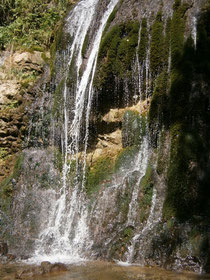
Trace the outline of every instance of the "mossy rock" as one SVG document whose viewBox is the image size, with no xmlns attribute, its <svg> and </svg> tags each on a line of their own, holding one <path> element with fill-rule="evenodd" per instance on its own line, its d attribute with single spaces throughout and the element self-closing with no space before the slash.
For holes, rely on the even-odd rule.
<svg viewBox="0 0 210 280">
<path fill-rule="evenodd" d="M 14 189 L 15 186 L 18 179 L 21 174 L 23 168 L 24 154 L 25 153 L 20 153 L 17 157 L 13 171 L 13 173 L 1 182 L 0 187 L 0 194 L 1 210 L 4 212 L 10 211 L 10 209 L 13 197 Z"/>
<path fill-rule="evenodd" d="M 137 21 L 130 21 L 128 22 L 113 26 L 111 30 L 107 33 L 103 37 L 101 42 L 99 51 L 97 71 L 95 81 L 95 85 L 99 88 L 109 82 L 111 78 L 117 75 L 122 78 L 128 77 L 128 71 L 130 71 L 135 57 L 136 52 L 136 48 L 138 44 L 138 40 L 139 24 Z"/>
<path fill-rule="evenodd" d="M 113 242 L 111 247 L 111 251 L 110 253 L 112 258 L 116 258 L 121 259 L 123 255 L 124 255 L 127 250 L 131 240 L 134 234 L 134 229 L 132 226 L 128 226 L 117 235 L 119 236 L 118 239 L 114 242 Z"/>
<path fill-rule="evenodd" d="M 146 133 L 146 121 L 145 117 L 141 116 L 138 112 L 130 111 L 126 111 L 124 114 L 122 124 L 122 142 L 123 148 L 134 146 L 140 146 L 141 143 Z"/>
<path fill-rule="evenodd" d="M 57 86 L 55 90 L 54 95 L 53 104 L 52 113 L 55 118 L 57 118 L 61 115 L 60 114 L 63 104 L 63 93 L 65 85 L 65 79 L 63 78 L 59 84 Z"/>
<path fill-rule="evenodd" d="M 165 53 L 165 47 L 164 43 L 165 41 L 163 33 L 164 27 L 162 19 L 162 11 L 159 11 L 156 17 L 156 19 L 152 26 L 151 40 L 150 55 L 150 70 L 152 74 L 153 78 L 154 77 L 163 70 L 163 66 L 166 60 Z"/>
<path fill-rule="evenodd" d="M 108 157 L 101 157 L 103 158 L 99 158 L 90 168 L 88 172 L 87 170 L 86 182 L 86 186 L 85 186 L 87 194 L 90 195 L 98 191 L 100 184 L 102 184 L 105 180 L 109 179 L 113 172 L 113 167 L 114 165 L 112 159 Z"/>
<path fill-rule="evenodd" d="M 142 63 L 143 63 L 143 62 L 146 58 L 148 43 L 148 38 L 147 23 L 147 19 L 145 18 L 143 18 L 141 25 L 140 41 L 139 43 L 138 54 L 139 62 Z"/>
<path fill-rule="evenodd" d="M 154 178 L 153 172 L 153 167 L 149 164 L 146 170 L 146 172 L 142 179 L 141 178 L 140 187 L 141 191 L 140 196 L 139 206 L 140 214 L 139 212 L 140 220 L 141 222 L 145 222 L 149 215 L 149 210 L 151 206 L 152 198 L 153 194 Z"/>
<path fill-rule="evenodd" d="M 152 96 L 150 109 L 149 114 L 149 123 L 150 127 L 155 126 L 156 123 L 159 123 L 161 125 L 167 125 L 169 121 L 170 116 L 168 111 L 168 107 L 169 99 L 168 92 L 169 84 L 168 86 L 169 81 L 169 77 L 167 72 L 163 71 L 157 78 L 155 88 Z"/>
<path fill-rule="evenodd" d="M 89 34 L 87 33 L 85 37 L 82 49 L 82 57 L 85 58 L 86 52 L 88 48 L 89 40 Z"/>
<path fill-rule="evenodd" d="M 115 165 L 114 168 L 116 172 L 123 168 L 123 169 L 125 168 L 127 169 L 131 165 L 135 158 L 139 150 L 138 147 L 134 146 L 130 147 L 127 147 L 122 150 L 118 155 L 115 161 Z"/>
<path fill-rule="evenodd" d="M 157 165 L 156 170 L 159 175 L 163 173 L 167 168 L 168 160 L 167 162 L 168 156 L 164 151 L 168 143 L 166 143 L 166 132 L 164 131 L 162 131 L 160 136 L 159 139 L 159 143 L 157 151 L 158 155 Z"/>
</svg>

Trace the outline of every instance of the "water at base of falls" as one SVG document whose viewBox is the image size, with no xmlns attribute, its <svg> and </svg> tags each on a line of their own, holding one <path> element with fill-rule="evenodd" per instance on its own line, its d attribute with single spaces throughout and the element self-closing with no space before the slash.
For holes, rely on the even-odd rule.
<svg viewBox="0 0 210 280">
<path fill-rule="evenodd" d="M 168 271 L 163 269 L 135 266 L 124 267 L 112 263 L 102 262 L 96 261 L 98 262 L 88 262 L 84 264 L 78 265 L 80 264 L 69 266 L 69 271 L 54 274 L 54 273 L 34 278 L 39 280 L 43 279 L 56 280 L 67 280 L 71 279 L 78 280 L 141 280 L 139 279 L 146 280 L 175 280 L 205 280 L 210 279 L 210 275 L 200 275 L 195 273 L 191 273 L 187 272 L 183 273 L 172 271 Z M 26 265 L 18 264 L 20 265 L 12 264 L 7 264 L 1 265 L 0 263 L 0 279 L 13 279 L 14 273 L 15 273 L 21 270 L 27 270 L 29 267 Z"/>
</svg>

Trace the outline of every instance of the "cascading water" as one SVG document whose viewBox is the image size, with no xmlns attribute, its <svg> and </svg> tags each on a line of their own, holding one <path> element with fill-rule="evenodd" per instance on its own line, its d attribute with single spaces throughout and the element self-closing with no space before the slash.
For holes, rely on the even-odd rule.
<svg viewBox="0 0 210 280">
<path fill-rule="evenodd" d="M 84 141 L 85 145 L 84 152 L 84 163 L 83 170 L 85 169 L 85 156 L 87 148 L 89 121 L 89 117 L 93 92 L 93 80 L 95 72 L 99 47 L 103 31 L 109 16 L 119 0 L 111 0 L 106 10 L 101 19 L 99 27 L 93 42 L 90 54 L 84 71 L 80 79 L 80 70 L 82 63 L 82 49 L 87 32 L 93 20 L 97 5 L 99 0 L 85 0 L 80 2 L 70 14 L 67 20 L 69 22 L 68 31 L 71 37 L 73 37 L 73 41 L 68 50 L 68 57 L 64 57 L 68 62 L 66 67 L 68 70 L 76 56 L 76 73 L 77 79 L 75 97 L 75 102 L 73 110 L 73 119 L 71 119 L 71 125 L 69 128 L 69 113 L 67 104 L 68 102 L 69 90 L 67 84 L 67 76 L 65 77 L 64 90 L 64 124 L 63 128 L 64 132 L 63 143 L 64 160 L 63 175 L 63 180 L 62 187 L 58 194 L 54 194 L 58 197 L 48 219 L 43 227 L 44 229 L 40 234 L 39 239 L 36 244 L 36 249 L 33 261 L 45 259 L 52 260 L 65 259 L 69 261 L 76 260 L 82 256 L 82 253 L 90 247 L 92 243 L 89 239 L 88 229 L 86 221 L 88 212 L 81 189 L 81 184 L 76 180 L 73 190 L 69 190 L 69 186 L 67 186 L 67 178 L 72 162 L 79 151 L 79 145 L 82 122 L 82 116 L 85 115 L 85 126 L 86 132 Z M 76 165 L 78 169 L 78 159 L 76 158 L 77 163 Z M 83 177 L 86 172 L 83 171 Z"/>
<path fill-rule="evenodd" d="M 192 32 L 192 37 L 194 42 L 194 46 L 196 50 L 197 42 L 197 19 L 195 15 L 193 18 L 193 20 L 192 25 L 193 23 Z"/>
</svg>

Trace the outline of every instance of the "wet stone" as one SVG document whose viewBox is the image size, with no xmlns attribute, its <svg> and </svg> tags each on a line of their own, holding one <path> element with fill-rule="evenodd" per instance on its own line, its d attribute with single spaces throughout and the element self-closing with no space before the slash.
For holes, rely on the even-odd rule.
<svg viewBox="0 0 210 280">
<path fill-rule="evenodd" d="M 45 273 L 49 273 L 51 271 L 52 265 L 50 262 L 46 261 L 45 261 L 41 263 L 41 266 Z"/>
<path fill-rule="evenodd" d="M 8 252 L 8 248 L 7 243 L 6 243 L 2 241 L 0 241 L 0 255 L 2 256 L 6 256 Z"/>
</svg>

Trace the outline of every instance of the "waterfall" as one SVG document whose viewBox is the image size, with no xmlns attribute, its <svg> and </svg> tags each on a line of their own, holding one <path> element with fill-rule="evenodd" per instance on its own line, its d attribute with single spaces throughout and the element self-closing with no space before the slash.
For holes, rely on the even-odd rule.
<svg viewBox="0 0 210 280">
<path fill-rule="evenodd" d="M 197 19 L 195 15 L 192 20 L 192 39 L 193 37 L 194 45 L 194 46 L 196 50 L 197 42 Z"/>
<path fill-rule="evenodd" d="M 137 183 L 135 184 L 133 189 L 131 201 L 129 205 L 128 217 L 127 221 L 127 225 L 130 226 L 130 225 L 134 226 L 136 220 L 138 208 L 138 197 L 140 189 L 139 186 L 142 178 L 145 174 L 148 162 L 149 154 L 148 143 L 147 134 L 144 138 L 142 145 L 137 158 L 135 168 L 132 172 L 137 171 L 139 171 L 139 175 Z"/>
<path fill-rule="evenodd" d="M 137 165 L 139 169 L 140 174 L 137 182 L 134 187 L 132 194 L 132 198 L 130 204 L 129 203 L 129 208 L 127 224 L 129 226 L 135 226 L 136 222 L 139 201 L 138 203 L 138 197 L 140 190 L 140 188 L 139 188 L 141 180 L 145 174 L 148 162 L 149 157 L 148 140 L 148 136 L 146 135 L 143 142 L 138 156 Z M 138 233 L 131 239 L 131 244 L 128 248 L 128 250 L 126 258 L 126 263 L 130 264 L 133 260 L 134 253 L 135 247 L 136 242 L 140 235 L 140 233 Z M 147 224 L 151 219 L 149 218 L 151 217 L 154 210 L 153 202 L 152 204 L 149 217 L 147 221 Z"/>
<path fill-rule="evenodd" d="M 85 115 L 85 123 L 84 154 L 86 154 L 88 137 L 89 121 L 89 117 L 93 92 L 93 81 L 96 68 L 97 58 L 102 34 L 108 19 L 118 0 L 111 0 L 105 12 L 102 17 L 92 45 L 90 54 L 87 61 L 85 69 L 80 78 L 80 71 L 82 63 L 82 48 L 89 28 L 93 21 L 99 0 L 84 0 L 79 2 L 67 18 L 68 26 L 68 32 L 73 39 L 72 43 L 65 55 L 64 60 L 67 61 L 66 66 L 67 71 L 76 57 L 76 74 L 77 78 L 75 95 L 75 101 L 73 109 L 71 113 L 73 113 L 73 118 L 70 125 L 69 117 L 70 113 L 67 105 L 70 92 L 67 83 L 67 73 L 64 82 L 64 89 L 63 93 L 64 101 L 64 123 L 63 128 L 64 132 L 63 141 L 64 165 L 63 170 L 63 181 L 61 189 L 55 194 L 58 198 L 55 202 L 47 221 L 43 222 L 43 228 L 36 243 L 36 249 L 33 261 L 48 260 L 59 260 L 72 262 L 81 258 L 87 249 L 91 247 L 92 243 L 89 237 L 87 222 L 88 209 L 81 189 L 81 185 L 76 181 L 75 186 L 70 188 L 67 181 L 67 177 L 73 160 L 79 151 L 79 144 L 81 131 L 82 121 L 82 116 Z M 83 168 L 85 171 L 85 161 Z M 85 173 L 83 170 L 83 178 Z"/>
</svg>

